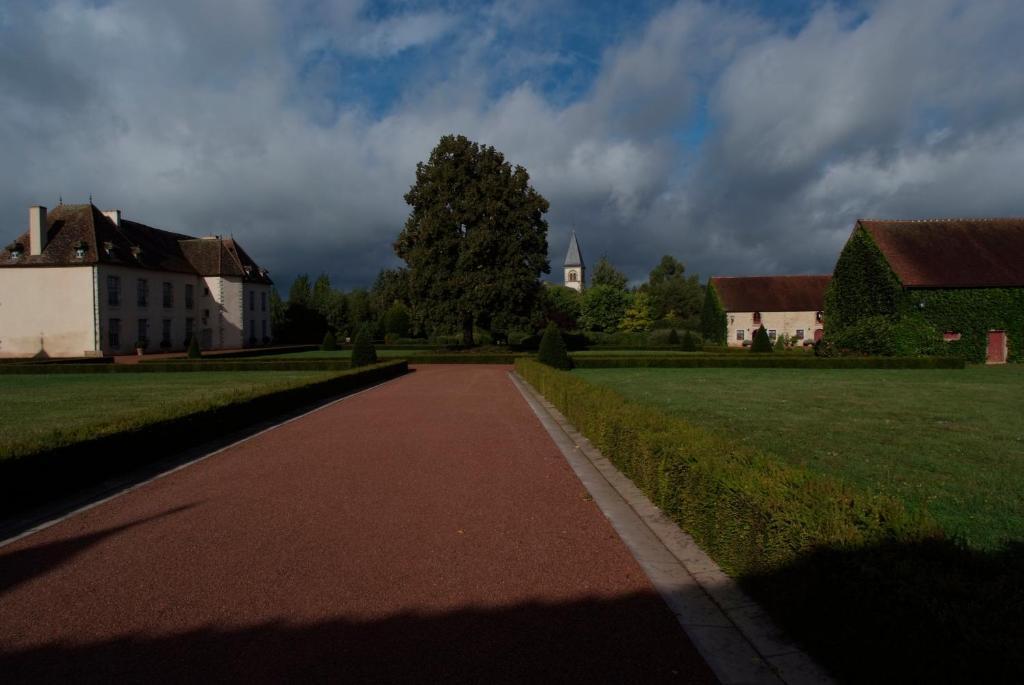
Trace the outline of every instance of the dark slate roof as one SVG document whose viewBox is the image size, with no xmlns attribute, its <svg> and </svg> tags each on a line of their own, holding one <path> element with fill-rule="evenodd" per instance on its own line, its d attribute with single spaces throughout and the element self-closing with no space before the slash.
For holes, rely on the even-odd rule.
<svg viewBox="0 0 1024 685">
<path fill-rule="evenodd" d="M 710 279 L 726 311 L 739 312 L 821 311 L 824 306 L 824 297 L 825 291 L 831 280 L 831 275 L 787 275 L 782 276 L 716 277 Z"/>
<path fill-rule="evenodd" d="M 568 249 L 564 264 L 565 267 L 583 267 L 583 261 L 574 230 L 572 231 Z"/>
<path fill-rule="evenodd" d="M 14 261 L 6 246 L 0 253 L 0 267 L 39 266 L 60 266 L 103 263 L 139 267 L 147 269 L 212 276 L 238 276 L 249 282 L 272 283 L 269 277 L 231 238 L 196 238 L 155 228 L 122 218 L 119 227 L 93 205 L 62 205 L 47 214 L 48 242 L 40 255 L 29 255 L 29 232 L 22 233 L 14 242 L 23 245 L 23 255 Z M 76 247 L 81 242 L 87 247 L 82 258 L 76 257 Z"/>
<path fill-rule="evenodd" d="M 871 236 L 904 286 L 928 288 L 985 287 L 1024 287 L 1024 218 L 1009 219 L 948 219 L 903 221 L 859 220 L 855 229 L 862 228 Z"/>
</svg>

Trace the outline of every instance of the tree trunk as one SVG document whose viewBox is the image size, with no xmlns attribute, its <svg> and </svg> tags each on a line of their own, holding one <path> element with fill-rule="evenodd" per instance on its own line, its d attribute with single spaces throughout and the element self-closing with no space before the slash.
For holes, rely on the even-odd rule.
<svg viewBox="0 0 1024 685">
<path fill-rule="evenodd" d="M 470 347 L 474 346 L 473 329 L 473 318 L 471 315 L 467 315 L 463 320 L 463 346 Z"/>
</svg>

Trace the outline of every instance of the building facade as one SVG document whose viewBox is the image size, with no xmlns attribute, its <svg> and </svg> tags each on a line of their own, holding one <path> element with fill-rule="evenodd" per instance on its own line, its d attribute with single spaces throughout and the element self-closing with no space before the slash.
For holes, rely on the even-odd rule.
<svg viewBox="0 0 1024 685">
<path fill-rule="evenodd" d="M 564 263 L 564 285 L 581 292 L 585 286 L 585 267 L 574 229 L 571 234 L 567 254 Z"/>
<path fill-rule="evenodd" d="M 93 205 L 61 205 L 50 212 L 44 207 L 29 208 L 29 229 L 0 252 L 0 357 L 60 357 L 101 356 L 132 353 L 138 345 L 151 352 L 184 350 L 194 335 L 203 349 L 239 348 L 269 342 L 273 334 L 270 323 L 270 278 L 233 239 L 214 236 L 199 238 L 173 233 L 123 219 L 119 210 L 102 212 Z"/>
<path fill-rule="evenodd" d="M 1024 218 L 994 218 L 988 219 L 890 220 L 861 220 L 856 223 L 836 265 L 829 298 L 831 319 L 833 310 L 837 328 L 853 325 L 868 316 L 883 316 L 893 320 L 918 316 L 941 333 L 949 352 L 972 361 L 995 363 L 1024 360 Z"/>
<path fill-rule="evenodd" d="M 825 292 L 831 279 L 829 275 L 798 275 L 792 276 L 712 277 L 708 287 L 713 287 L 725 311 L 727 324 L 727 344 L 733 347 L 749 345 L 755 331 L 763 324 L 773 342 L 782 334 L 801 343 L 810 344 L 822 337 L 824 322 L 823 312 Z"/>
</svg>

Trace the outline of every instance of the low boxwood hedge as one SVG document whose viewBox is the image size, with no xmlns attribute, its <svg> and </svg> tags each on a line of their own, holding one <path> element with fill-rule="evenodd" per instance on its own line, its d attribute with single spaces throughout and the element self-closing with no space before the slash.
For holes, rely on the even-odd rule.
<svg viewBox="0 0 1024 685">
<path fill-rule="evenodd" d="M 410 363 L 417 364 L 496 364 L 511 365 L 518 359 L 526 357 L 528 355 L 511 353 L 507 354 L 495 354 L 464 352 L 463 353 L 433 354 L 417 354 L 409 358 Z"/>
<path fill-rule="evenodd" d="M 345 370 L 326 380 L 285 390 L 265 393 L 236 402 L 144 424 L 131 429 L 59 446 L 46 450 L 0 460 L 0 514 L 8 514 L 80 490 L 123 472 L 143 466 L 205 442 L 224 437 L 233 432 L 275 417 L 300 407 L 393 378 L 409 371 L 405 360 L 394 360 L 354 370 Z"/>
<path fill-rule="evenodd" d="M 826 358 L 800 354 L 757 355 L 749 354 L 743 355 L 714 355 L 634 356 L 573 356 L 575 368 L 738 368 L 803 368 L 826 369 L 962 369 L 966 366 L 962 359 L 947 357 L 840 357 Z"/>
<path fill-rule="evenodd" d="M 523 358 L 515 363 L 517 372 L 552 403 L 624 473 L 767 609 L 771 615 L 842 681 L 868 682 L 883 674 L 893 682 L 1021 682 L 1024 670 L 1024 545 L 1013 542 L 997 553 L 976 552 L 948 539 L 925 512 L 910 512 L 896 499 L 858 491 L 833 478 L 788 465 L 750 446 L 698 427 L 653 408 L 628 401 L 610 389 L 593 385 L 574 375 Z"/>
<path fill-rule="evenodd" d="M 0 366 L 0 375 L 11 374 L 82 374 L 197 372 L 236 371 L 290 371 L 345 370 L 352 366 L 347 358 L 327 359 L 269 360 L 262 361 L 241 359 L 237 360 L 214 361 L 200 360 L 156 361 L 150 363 L 128 364 L 91 364 L 87 365 L 75 364 L 49 365 L 8 365 Z"/>
</svg>

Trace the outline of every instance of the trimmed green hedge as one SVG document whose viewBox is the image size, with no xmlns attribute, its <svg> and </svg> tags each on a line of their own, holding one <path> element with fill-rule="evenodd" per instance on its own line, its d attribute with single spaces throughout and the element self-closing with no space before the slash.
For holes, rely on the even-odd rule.
<svg viewBox="0 0 1024 685">
<path fill-rule="evenodd" d="M 0 460 L 0 513 L 6 514 L 39 504 L 103 481 L 111 477 L 181 452 L 191 447 L 229 436 L 232 432 L 268 420 L 306 405 L 391 379 L 408 372 L 408 364 L 402 359 L 353 370 L 344 370 L 332 378 L 291 389 L 263 394 L 242 401 L 147 424 L 131 430 L 105 435 L 39 452 Z"/>
<path fill-rule="evenodd" d="M 494 364 L 511 365 L 518 359 L 530 356 L 523 354 L 490 354 L 466 352 L 466 353 L 432 354 L 428 354 L 411 356 L 409 360 L 411 364 Z"/>
<path fill-rule="evenodd" d="M 1024 544 L 1014 542 L 995 554 L 972 551 L 947 538 L 926 514 L 908 512 L 898 500 L 853 489 L 838 480 L 786 464 L 736 440 L 694 426 L 683 419 L 625 399 L 612 390 L 530 360 L 518 360 L 515 370 L 540 392 L 656 504 L 767 609 L 769 613 L 842 682 L 871 682 L 881 673 L 894 682 L 1022 682 L 1024 670 Z"/>
<path fill-rule="evenodd" d="M 735 368 L 804 368 L 827 369 L 963 369 L 965 365 L 964 359 L 951 357 L 815 357 L 808 354 L 744 355 L 729 354 L 725 355 L 679 355 L 662 357 L 656 356 L 610 356 L 606 357 L 586 356 L 573 356 L 575 368 Z"/>
<path fill-rule="evenodd" d="M 628 402 L 610 389 L 597 387 L 568 372 L 559 371 L 530 360 L 516 361 L 516 371 L 540 392 L 656 503 L 679 523 L 731 574 L 753 573 L 773 568 L 819 545 L 861 544 L 925 530 L 926 522 L 911 517 L 895 498 L 862 496 L 833 479 L 792 468 L 749 447 L 743 446 L 652 408 Z"/>
<path fill-rule="evenodd" d="M 27 375 L 38 374 L 60 374 L 73 373 L 77 374 L 136 373 L 199 372 L 224 371 L 290 371 L 345 370 L 351 367 L 350 361 L 345 358 L 332 359 L 272 360 L 259 361 L 255 360 L 221 361 L 198 360 L 162 361 L 134 364 L 59 364 L 6 365 L 0 366 L 0 375 L 15 374 Z"/>
</svg>

